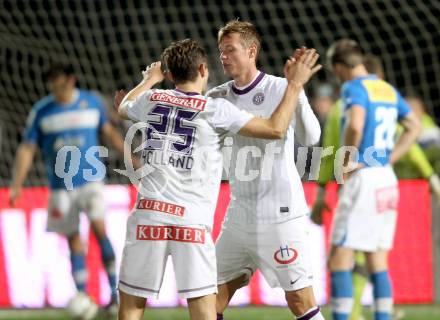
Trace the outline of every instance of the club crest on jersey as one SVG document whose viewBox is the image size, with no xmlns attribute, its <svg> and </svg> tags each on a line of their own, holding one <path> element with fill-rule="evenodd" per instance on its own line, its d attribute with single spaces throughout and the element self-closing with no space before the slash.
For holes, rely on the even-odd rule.
<svg viewBox="0 0 440 320">
<path fill-rule="evenodd" d="M 287 245 L 282 247 L 274 253 L 274 260 L 278 263 L 284 265 L 289 264 L 293 262 L 297 259 L 298 255 L 298 251 L 292 248 L 291 248 Z"/>
<path fill-rule="evenodd" d="M 255 105 L 259 105 L 264 101 L 265 97 L 263 92 L 259 92 L 255 94 L 253 98 L 253 102 Z"/>
</svg>

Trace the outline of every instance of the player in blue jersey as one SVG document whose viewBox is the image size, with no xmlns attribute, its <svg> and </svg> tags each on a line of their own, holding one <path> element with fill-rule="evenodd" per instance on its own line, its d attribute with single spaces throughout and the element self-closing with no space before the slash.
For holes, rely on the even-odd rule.
<svg viewBox="0 0 440 320">
<path fill-rule="evenodd" d="M 355 250 L 364 252 L 373 286 L 375 313 L 375 320 L 386 320 L 391 319 L 393 300 L 387 262 L 388 252 L 392 247 L 397 215 L 398 190 L 396 177 L 391 167 L 410 147 L 416 139 L 420 129 L 420 124 L 396 89 L 376 76 L 368 73 L 363 63 L 363 54 L 358 44 L 354 40 L 342 39 L 333 44 L 327 52 L 328 61 L 334 74 L 344 82 L 341 91 L 343 107 L 342 122 L 342 145 L 352 149 L 352 153 L 346 153 L 343 162 L 343 169 L 347 171 L 332 228 L 331 239 L 332 246 L 329 259 L 329 266 L 331 273 L 332 309 L 334 320 L 347 320 L 353 304 L 352 271 Z M 404 131 L 395 142 L 395 137 L 397 122 L 402 124 Z"/>
<path fill-rule="evenodd" d="M 104 105 L 100 98 L 94 93 L 76 88 L 76 80 L 71 66 L 57 64 L 50 67 L 44 77 L 51 94 L 37 102 L 32 109 L 28 118 L 23 140 L 18 149 L 10 192 L 10 201 L 13 206 L 21 194 L 20 190 L 30 168 L 37 147 L 42 151 L 51 191 L 48 208 L 47 230 L 59 233 L 67 237 L 71 254 L 70 258 L 73 277 L 79 295 L 84 295 L 87 276 L 85 257 L 85 249 L 79 235 L 79 212 L 85 211 L 100 245 L 102 260 L 107 272 L 112 294 L 111 305 L 116 305 L 117 298 L 115 272 L 115 255 L 111 244 L 106 234 L 104 220 L 105 207 L 102 192 L 102 181 L 105 175 L 105 166 L 99 159 L 99 133 L 103 134 L 122 155 L 123 153 L 123 139 L 116 129 L 108 122 Z"/>
</svg>

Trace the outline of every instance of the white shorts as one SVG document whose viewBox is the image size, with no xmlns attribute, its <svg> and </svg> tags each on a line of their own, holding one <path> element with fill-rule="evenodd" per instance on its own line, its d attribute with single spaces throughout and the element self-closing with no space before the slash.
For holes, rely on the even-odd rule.
<svg viewBox="0 0 440 320">
<path fill-rule="evenodd" d="M 103 184 L 99 182 L 92 182 L 71 190 L 52 190 L 50 195 L 48 207 L 48 215 L 47 230 L 52 231 L 69 236 L 78 231 L 79 225 L 79 218 L 80 212 L 85 212 L 90 220 L 104 219 L 105 211 L 105 207 L 104 198 L 102 192 L 103 188 Z"/>
<path fill-rule="evenodd" d="M 224 225 L 216 244 L 218 277 L 218 284 L 224 284 L 246 274 L 243 286 L 247 284 L 251 275 L 259 268 L 266 280 L 271 287 L 280 287 L 287 291 L 295 291 L 312 285 L 312 277 L 308 241 L 309 234 L 305 215 L 285 222 L 275 224 L 253 225 L 241 225 L 230 223 Z"/>
<path fill-rule="evenodd" d="M 149 220 L 137 218 L 134 213 L 129 218 L 127 224 L 127 233 L 120 271 L 119 290 L 131 295 L 147 298 L 157 298 L 161 287 L 168 256 L 171 255 L 174 267 L 178 291 L 180 298 L 192 298 L 204 296 L 210 294 L 217 293 L 217 277 L 215 247 L 209 230 L 202 225 L 180 226 L 160 223 Z"/>
<path fill-rule="evenodd" d="M 350 177 L 341 190 L 339 202 L 334 219 L 331 234 L 331 241 L 333 245 L 345 247 L 366 252 L 374 252 L 380 250 L 390 250 L 393 245 L 397 216 L 398 194 L 398 184 L 397 179 L 391 166 L 360 169 Z"/>
</svg>

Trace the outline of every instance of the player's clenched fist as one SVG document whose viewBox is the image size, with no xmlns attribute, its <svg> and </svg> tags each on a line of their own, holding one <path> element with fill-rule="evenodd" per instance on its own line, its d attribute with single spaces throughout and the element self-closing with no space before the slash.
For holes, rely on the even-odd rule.
<svg viewBox="0 0 440 320">
<path fill-rule="evenodd" d="M 288 81 L 301 85 L 301 86 L 308 82 L 309 79 L 318 71 L 322 68 L 322 65 L 316 64 L 319 56 L 315 49 L 310 49 L 300 48 L 302 49 L 297 49 L 294 55 L 286 61 L 284 69 L 285 76 Z"/>
</svg>

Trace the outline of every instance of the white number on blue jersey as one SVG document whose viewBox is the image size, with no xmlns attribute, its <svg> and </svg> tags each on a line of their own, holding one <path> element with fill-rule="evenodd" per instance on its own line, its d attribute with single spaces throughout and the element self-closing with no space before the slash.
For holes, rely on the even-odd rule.
<svg viewBox="0 0 440 320">
<path fill-rule="evenodd" d="M 377 123 L 374 140 L 374 147 L 378 149 L 392 149 L 394 146 L 394 137 L 396 130 L 398 113 L 396 108 L 377 107 L 375 114 L 375 119 Z"/>
</svg>

